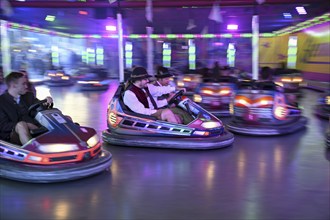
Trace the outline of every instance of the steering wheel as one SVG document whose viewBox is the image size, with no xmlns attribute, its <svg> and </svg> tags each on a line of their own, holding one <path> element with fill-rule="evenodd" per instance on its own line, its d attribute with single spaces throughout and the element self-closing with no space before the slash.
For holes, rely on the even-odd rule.
<svg viewBox="0 0 330 220">
<path fill-rule="evenodd" d="M 184 90 L 180 90 L 178 91 L 172 96 L 170 100 L 168 100 L 168 104 L 169 106 L 174 103 L 178 100 L 179 100 L 179 97 L 181 99 L 182 94 L 183 96 Z"/>
<path fill-rule="evenodd" d="M 28 110 L 28 114 L 33 117 L 33 114 L 32 114 L 34 110 L 37 110 L 38 112 L 44 110 L 53 108 L 53 103 L 46 105 L 47 106 L 43 105 L 43 104 L 47 102 L 47 99 L 43 99 L 45 100 L 42 100 L 36 103 L 31 105 Z"/>
</svg>

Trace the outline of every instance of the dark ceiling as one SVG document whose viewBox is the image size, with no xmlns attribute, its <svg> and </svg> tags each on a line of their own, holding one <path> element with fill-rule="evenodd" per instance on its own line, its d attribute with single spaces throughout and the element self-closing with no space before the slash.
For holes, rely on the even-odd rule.
<svg viewBox="0 0 330 220">
<path fill-rule="evenodd" d="M 218 23 L 208 18 L 215 1 L 211 0 L 198 1 L 194 0 L 153 0 L 153 25 L 155 34 L 186 34 L 215 33 L 229 33 L 226 29 L 228 24 L 233 23 L 239 25 L 237 33 L 251 33 L 251 23 L 253 14 L 258 14 L 260 23 L 260 33 L 269 33 L 296 24 L 323 14 L 329 12 L 329 0 L 284 0 L 265 0 L 263 4 L 259 4 L 254 0 L 225 0 L 217 1 L 220 5 L 220 13 L 222 18 L 222 22 Z M 118 8 L 118 2 L 110 4 L 108 0 L 85 0 L 85 2 L 74 0 L 63 1 L 47 0 L 40 1 L 32 0 L 21 1 L 7 0 L 0 0 L 9 2 L 13 13 L 5 14 L 3 9 L 0 18 L 11 21 L 47 29 L 62 32 L 73 34 L 106 34 L 105 26 L 109 24 L 116 25 L 115 15 Z M 123 14 L 123 28 L 124 34 L 145 34 L 147 22 L 145 16 L 146 0 L 128 0 L 119 2 L 120 8 Z M 299 15 L 294 7 L 304 6 L 307 12 L 305 15 Z M 57 18 L 53 22 L 45 21 L 46 15 L 53 15 Z M 290 13 L 293 18 L 284 18 L 283 13 Z M 79 14 L 79 11 L 86 11 L 87 15 Z M 192 28 L 187 28 L 189 23 Z"/>
</svg>

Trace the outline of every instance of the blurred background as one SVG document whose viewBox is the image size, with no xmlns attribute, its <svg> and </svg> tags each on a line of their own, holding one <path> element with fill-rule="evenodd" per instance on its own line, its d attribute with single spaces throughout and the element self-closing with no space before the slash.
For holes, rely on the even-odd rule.
<svg viewBox="0 0 330 220">
<path fill-rule="evenodd" d="M 117 1 L 113 0 L 47 0 L 43 1 L 33 0 L 1 0 L 2 33 L 1 38 L 1 62 L 6 70 L 5 75 L 10 70 L 26 69 L 32 78 L 42 75 L 49 69 L 64 69 L 66 73 L 72 75 L 79 74 L 83 68 L 104 68 L 108 71 L 107 76 L 118 79 L 118 43 L 117 14 L 121 13 L 124 39 L 124 68 L 130 68 L 134 66 L 147 66 L 147 43 L 146 26 L 153 26 L 153 62 L 155 66 L 162 65 L 171 68 L 180 74 L 206 67 L 210 69 L 216 60 L 222 66 L 228 65 L 248 72 L 252 72 L 252 15 L 259 15 L 259 30 L 260 34 L 259 45 L 259 66 L 270 66 L 271 68 L 290 67 L 306 72 L 306 76 L 313 79 L 312 71 L 323 79 L 327 79 L 329 67 L 323 60 L 328 56 L 326 52 L 329 48 L 329 2 L 324 0 L 294 0 L 290 1 L 276 0 L 246 0 L 234 1 L 228 0 L 216 1 L 212 0 L 196 1 L 152 0 L 152 8 L 148 15 L 146 8 L 146 1 L 138 0 Z M 288 63 L 291 50 L 297 51 L 294 55 L 295 63 Z"/>
</svg>

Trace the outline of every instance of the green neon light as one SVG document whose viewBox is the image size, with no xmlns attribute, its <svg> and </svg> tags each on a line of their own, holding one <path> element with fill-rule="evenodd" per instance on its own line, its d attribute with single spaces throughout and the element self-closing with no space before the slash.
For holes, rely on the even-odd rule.
<svg viewBox="0 0 330 220">
<path fill-rule="evenodd" d="M 296 55 L 297 53 L 297 48 L 295 47 L 290 47 L 288 50 L 288 55 Z"/>
<path fill-rule="evenodd" d="M 173 34 L 167 34 L 166 37 L 170 39 L 171 38 L 178 38 L 177 35 Z"/>
<path fill-rule="evenodd" d="M 84 35 L 76 34 L 72 35 L 73 38 L 84 38 Z"/>
<path fill-rule="evenodd" d="M 265 33 L 258 35 L 264 37 L 269 37 L 280 36 L 286 34 L 288 34 L 299 31 L 306 28 L 326 22 L 330 21 L 330 13 L 326 13 L 326 14 L 319 16 L 309 20 L 305 21 L 293 26 L 276 31 L 272 33 Z M 39 32 L 49 34 L 66 37 L 77 38 L 94 38 L 98 39 L 103 38 L 118 38 L 118 35 L 113 34 L 111 35 L 90 35 L 74 34 L 70 34 L 59 32 L 51 31 L 44 29 L 34 27 L 20 24 L 16 23 L 8 22 L 8 23 L 11 28 L 20 29 L 36 32 Z M 165 38 L 163 39 L 184 38 L 230 38 L 234 36 L 237 37 L 252 37 L 252 33 L 244 33 L 242 34 L 233 35 L 231 34 L 166 34 L 152 34 L 150 37 L 153 39 Z M 124 35 L 123 38 L 146 38 L 148 35 L 133 34 L 131 35 Z M 85 0 L 80 0 L 83 1 Z M 55 20 L 55 16 L 54 17 Z"/>
<path fill-rule="evenodd" d="M 291 63 L 296 61 L 296 56 L 289 56 L 288 59 L 289 63 L 290 61 Z"/>
<path fill-rule="evenodd" d="M 57 64 L 59 64 L 59 59 L 57 58 L 53 58 L 52 61 L 52 63 Z"/>
<path fill-rule="evenodd" d="M 304 29 L 308 28 L 312 26 L 324 23 L 329 21 L 330 19 L 330 13 L 326 13 L 326 14 L 314 18 L 300 23 L 296 25 L 273 32 L 276 36 L 281 36 L 287 34 L 294 33 L 292 32 L 297 32 Z"/>
<path fill-rule="evenodd" d="M 171 61 L 171 57 L 169 56 L 163 56 L 163 61 Z"/>
<path fill-rule="evenodd" d="M 51 54 L 52 58 L 59 57 L 59 53 L 57 52 L 52 52 Z"/>
<path fill-rule="evenodd" d="M 260 36 L 265 37 L 274 37 L 275 35 L 271 33 L 262 33 L 264 34 L 260 34 Z"/>
<path fill-rule="evenodd" d="M 195 38 L 195 35 L 193 34 L 184 34 L 183 37 L 186 38 Z"/>
<path fill-rule="evenodd" d="M 129 51 L 128 51 L 126 52 L 125 53 L 125 57 L 128 58 L 132 58 L 133 53 Z"/>
<path fill-rule="evenodd" d="M 196 56 L 194 55 L 189 55 L 189 62 L 194 62 L 196 60 Z"/>
<path fill-rule="evenodd" d="M 133 34 L 129 35 L 129 38 L 134 38 L 132 39 L 140 38 L 140 35 L 136 34 Z"/>
<path fill-rule="evenodd" d="M 53 22 L 55 20 L 55 16 L 51 15 L 47 15 L 45 19 L 47 21 Z"/>
<path fill-rule="evenodd" d="M 101 48 L 97 48 L 96 50 L 96 54 L 100 55 L 104 53 L 104 50 Z"/>
<path fill-rule="evenodd" d="M 244 33 L 246 34 L 242 34 L 239 36 L 244 37 L 252 37 L 252 34 L 248 33 Z"/>
<path fill-rule="evenodd" d="M 215 38 L 215 35 L 213 34 L 204 34 L 203 33 L 202 38 Z"/>
<path fill-rule="evenodd" d="M 196 52 L 196 48 L 194 47 L 189 47 L 188 53 L 191 54 L 195 54 Z"/>
<path fill-rule="evenodd" d="M 163 50 L 163 55 L 171 55 L 171 50 Z"/>
<path fill-rule="evenodd" d="M 126 65 L 130 65 L 131 67 L 132 63 L 132 59 L 126 59 Z"/>
<path fill-rule="evenodd" d="M 222 37 L 226 38 L 230 38 L 234 36 L 231 34 L 222 34 Z"/>
<path fill-rule="evenodd" d="M 104 60 L 104 55 L 103 54 L 101 55 L 97 55 L 96 58 L 98 60 Z"/>
<path fill-rule="evenodd" d="M 189 63 L 189 69 L 194 70 L 196 69 L 196 67 L 195 63 Z"/>
</svg>

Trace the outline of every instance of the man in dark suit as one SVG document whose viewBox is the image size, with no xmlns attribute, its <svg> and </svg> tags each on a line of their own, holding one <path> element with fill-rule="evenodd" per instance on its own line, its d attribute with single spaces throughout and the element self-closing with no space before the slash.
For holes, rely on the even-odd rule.
<svg viewBox="0 0 330 220">
<path fill-rule="evenodd" d="M 25 144 L 31 139 L 30 130 L 38 128 L 38 122 L 28 115 L 28 108 L 33 104 L 39 101 L 32 92 L 27 92 L 27 79 L 23 73 L 19 72 L 11 72 L 5 79 L 7 86 L 8 90 L 0 96 L 0 139 L 11 142 L 17 144 Z M 47 104 L 51 104 L 53 101 L 51 97 L 47 97 Z"/>
</svg>

